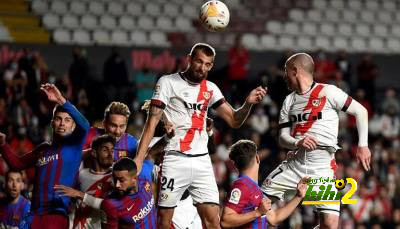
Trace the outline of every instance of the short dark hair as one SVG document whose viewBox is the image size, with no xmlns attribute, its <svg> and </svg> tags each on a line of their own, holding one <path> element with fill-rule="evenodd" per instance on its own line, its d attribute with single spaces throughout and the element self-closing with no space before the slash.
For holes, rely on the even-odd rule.
<svg viewBox="0 0 400 229">
<path fill-rule="evenodd" d="M 210 56 L 211 56 L 215 57 L 216 55 L 215 49 L 211 46 L 209 44 L 203 43 L 196 43 L 192 48 L 190 52 L 190 54 L 192 57 L 196 55 L 199 52 L 197 51 L 202 51 L 205 55 Z"/>
<path fill-rule="evenodd" d="M 91 149 L 96 150 L 98 150 L 100 146 L 104 144 L 109 142 L 113 144 L 114 146 L 116 143 L 116 138 L 114 136 L 107 134 L 103 134 L 105 135 L 98 136 L 95 138 L 94 139 L 91 144 Z"/>
<path fill-rule="evenodd" d="M 5 182 L 7 182 L 9 178 L 10 173 L 19 173 L 21 176 L 22 178 L 23 174 L 21 170 L 16 170 L 10 169 L 12 170 L 7 171 L 5 175 Z"/>
<path fill-rule="evenodd" d="M 110 115 L 114 114 L 121 115 L 125 116 L 128 120 L 131 113 L 128 106 L 126 104 L 119 102 L 114 101 L 109 104 L 105 110 L 104 115 L 104 120 L 107 121 Z"/>
<path fill-rule="evenodd" d="M 239 171 L 241 171 L 249 167 L 252 160 L 255 156 L 257 153 L 257 148 L 256 144 L 252 141 L 248 140 L 239 140 L 230 147 L 230 152 L 229 157 L 235 164 L 235 165 Z"/>
<path fill-rule="evenodd" d="M 55 115 L 60 112 L 66 113 L 70 114 L 69 113 L 62 105 L 58 105 L 58 104 L 54 107 L 53 112 L 53 119 Z"/>
<path fill-rule="evenodd" d="M 137 166 L 135 162 L 132 159 L 128 158 L 125 157 L 118 160 L 113 166 L 113 172 L 116 171 L 122 171 L 127 170 L 127 171 L 136 175 L 137 171 Z"/>
</svg>

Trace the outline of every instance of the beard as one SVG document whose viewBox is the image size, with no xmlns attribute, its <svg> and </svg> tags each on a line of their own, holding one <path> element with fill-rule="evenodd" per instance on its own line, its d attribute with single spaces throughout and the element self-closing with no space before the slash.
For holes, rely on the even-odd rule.
<svg viewBox="0 0 400 229">
<path fill-rule="evenodd" d="M 191 82 L 195 83 L 199 83 L 206 79 L 208 75 L 208 72 L 202 73 L 198 71 L 194 71 L 194 70 L 189 68 L 184 74 L 185 77 Z"/>
</svg>

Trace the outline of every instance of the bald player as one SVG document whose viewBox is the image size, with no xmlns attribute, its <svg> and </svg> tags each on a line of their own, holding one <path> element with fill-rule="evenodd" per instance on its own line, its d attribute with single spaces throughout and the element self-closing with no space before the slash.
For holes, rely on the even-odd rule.
<svg viewBox="0 0 400 229">
<path fill-rule="evenodd" d="M 358 144 L 356 157 L 366 171 L 370 171 L 370 163 L 371 153 L 368 147 L 368 117 L 367 110 L 359 103 L 340 89 L 333 85 L 316 83 L 313 78 L 314 70 L 314 63 L 312 57 L 305 53 L 297 53 L 288 58 L 285 64 L 285 73 L 284 78 L 289 89 L 293 92 L 287 96 L 283 103 L 280 113 L 279 122 L 280 133 L 279 138 L 280 145 L 290 150 L 286 160 L 270 174 L 263 183 L 262 188 L 263 193 L 274 200 L 281 200 L 288 199 L 296 193 L 296 185 L 302 177 L 321 178 L 335 178 L 336 163 L 335 158 L 335 152 L 340 148 L 337 144 L 339 121 L 338 113 L 342 111 L 355 116 L 358 134 Z M 320 228 L 338 228 L 340 205 L 314 205 L 320 216 Z M 323 189 L 318 182 L 312 189 L 317 192 Z M 334 183 L 331 191 L 336 191 Z M 324 183 L 327 188 L 329 183 Z"/>
</svg>

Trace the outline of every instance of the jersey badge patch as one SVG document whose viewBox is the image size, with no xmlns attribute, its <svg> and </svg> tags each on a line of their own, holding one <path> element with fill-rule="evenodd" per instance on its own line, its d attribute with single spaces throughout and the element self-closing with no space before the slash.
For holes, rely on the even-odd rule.
<svg viewBox="0 0 400 229">
<path fill-rule="evenodd" d="M 314 99 L 313 101 L 312 99 L 312 104 L 314 107 L 318 107 L 319 106 L 321 102 L 320 99 Z"/>
<path fill-rule="evenodd" d="M 207 92 L 203 92 L 203 96 L 207 101 L 210 97 L 210 92 L 206 91 Z"/>
<path fill-rule="evenodd" d="M 150 192 L 151 187 L 149 183 L 147 182 L 146 181 L 145 188 L 146 192 Z"/>
<path fill-rule="evenodd" d="M 240 189 L 236 188 L 235 188 L 231 191 L 231 195 L 229 201 L 230 202 L 234 204 L 238 204 L 240 200 L 241 196 L 241 193 Z"/>
<path fill-rule="evenodd" d="M 118 154 L 119 158 L 126 157 L 127 157 L 127 151 L 121 150 L 117 152 L 119 153 Z"/>
</svg>

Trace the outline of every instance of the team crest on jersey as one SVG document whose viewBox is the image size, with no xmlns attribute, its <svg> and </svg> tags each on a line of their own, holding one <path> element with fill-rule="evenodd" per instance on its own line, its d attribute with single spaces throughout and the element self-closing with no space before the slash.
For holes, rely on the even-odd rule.
<svg viewBox="0 0 400 229">
<path fill-rule="evenodd" d="M 265 179 L 263 183 L 263 186 L 267 186 L 266 187 L 270 186 L 272 182 L 271 179 Z"/>
<path fill-rule="evenodd" d="M 240 200 L 241 196 L 241 193 L 240 189 L 236 188 L 235 188 L 231 191 L 231 195 L 229 201 L 230 202 L 234 204 L 238 204 Z"/>
<path fill-rule="evenodd" d="M 206 91 L 207 92 L 203 92 L 203 96 L 207 101 L 210 97 L 210 92 Z"/>
<path fill-rule="evenodd" d="M 117 152 L 119 153 L 118 154 L 119 158 L 126 157 L 127 157 L 127 151 L 121 150 Z"/>
<path fill-rule="evenodd" d="M 313 101 L 312 99 L 312 104 L 314 107 L 318 107 L 319 106 L 321 102 L 320 99 L 314 99 Z"/>
<path fill-rule="evenodd" d="M 161 196 L 161 200 L 165 200 L 168 199 L 168 194 L 163 193 Z"/>
<path fill-rule="evenodd" d="M 103 184 L 101 183 L 100 182 L 97 186 L 97 189 L 100 190 L 103 188 Z"/>
<path fill-rule="evenodd" d="M 149 183 L 147 182 L 146 181 L 145 188 L 146 192 L 150 192 L 151 187 Z"/>
<path fill-rule="evenodd" d="M 13 214 L 13 217 L 12 218 L 14 222 L 19 222 L 20 220 L 20 216 L 17 214 Z"/>
</svg>

